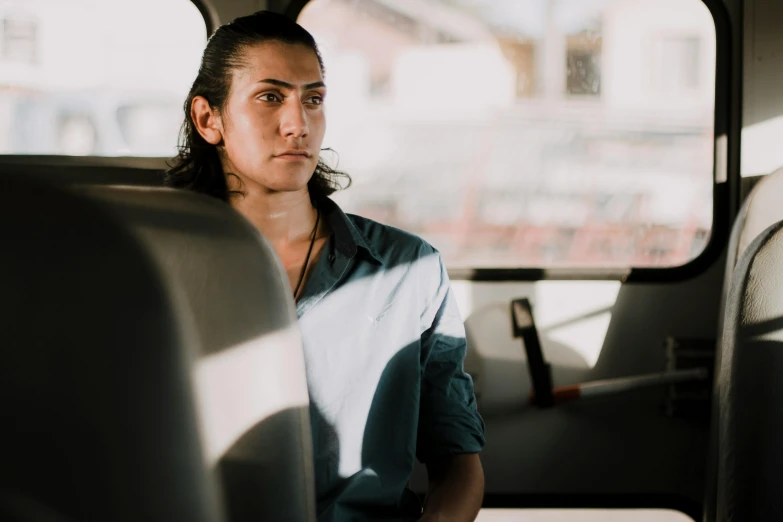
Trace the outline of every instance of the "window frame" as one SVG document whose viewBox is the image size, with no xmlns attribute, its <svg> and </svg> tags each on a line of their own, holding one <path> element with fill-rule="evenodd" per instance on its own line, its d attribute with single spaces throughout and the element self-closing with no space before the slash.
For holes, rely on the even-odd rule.
<svg viewBox="0 0 783 522">
<path fill-rule="evenodd" d="M 546 268 L 542 267 L 506 268 L 479 267 L 452 269 L 447 270 L 451 279 L 481 282 L 530 282 L 544 280 L 616 280 L 627 283 L 677 282 L 692 279 L 704 273 L 719 260 L 729 238 L 731 216 L 735 213 L 738 201 L 732 202 L 731 189 L 739 178 L 739 149 L 737 145 L 739 137 L 738 121 L 731 125 L 732 89 L 732 39 L 730 23 L 726 8 L 720 0 L 701 0 L 709 10 L 715 27 L 716 44 L 714 130 L 713 175 L 713 207 L 712 226 L 707 244 L 699 255 L 684 265 L 660 268 Z M 270 9 L 276 10 L 295 20 L 310 0 L 293 0 L 277 9 L 270 5 Z M 193 0 L 196 4 L 202 0 Z"/>
<path fill-rule="evenodd" d="M 208 0 L 190 0 L 192 4 L 194 4 L 204 19 L 207 39 L 212 35 L 219 25 L 218 17 L 217 14 L 210 4 Z"/>
</svg>

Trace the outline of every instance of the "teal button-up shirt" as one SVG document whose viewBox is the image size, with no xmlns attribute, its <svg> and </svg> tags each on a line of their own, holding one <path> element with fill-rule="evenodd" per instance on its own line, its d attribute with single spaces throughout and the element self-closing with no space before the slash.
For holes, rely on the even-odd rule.
<svg viewBox="0 0 783 522">
<path fill-rule="evenodd" d="M 385 520 L 415 520 L 421 511 L 417 499 L 406 489 L 416 458 L 424 463 L 449 454 L 478 453 L 484 445 L 483 422 L 477 411 L 472 381 L 463 368 L 466 346 L 464 328 L 440 254 L 422 239 L 386 225 L 343 213 L 335 203 L 328 199 L 321 205 L 322 219 L 327 219 L 333 233 L 328 241 L 297 305 L 310 393 L 319 522 Z"/>
</svg>

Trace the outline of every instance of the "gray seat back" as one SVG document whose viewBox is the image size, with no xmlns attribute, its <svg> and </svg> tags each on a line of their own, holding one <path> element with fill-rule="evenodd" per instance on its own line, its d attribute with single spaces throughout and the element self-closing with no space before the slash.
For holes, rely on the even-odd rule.
<svg viewBox="0 0 783 522">
<path fill-rule="evenodd" d="M 717 377 L 718 403 L 717 433 L 718 438 L 716 520 L 775 520 L 779 518 L 781 507 L 780 464 L 783 460 L 783 396 L 780 392 L 780 377 L 783 373 L 783 223 L 778 223 L 763 231 L 747 248 L 737 261 L 727 299 L 721 343 L 721 361 Z"/>
<path fill-rule="evenodd" d="M 238 521 L 249 520 L 311 521 L 315 518 L 308 403 L 303 357 L 291 296 L 275 256 L 253 227 L 225 204 L 196 194 L 163 189 L 56 188 L 16 176 L 0 177 L 0 225 L 5 246 L 0 256 L 3 291 L 0 295 L 0 427 L 0 519 L 25 521 L 64 520 Z"/>
<path fill-rule="evenodd" d="M 107 206 L 132 232 L 135 238 L 145 245 L 168 281 L 178 286 L 192 316 L 200 350 L 195 377 L 208 463 L 218 468 L 225 502 L 231 521 L 251 520 L 302 521 L 315 520 L 315 497 L 307 385 L 302 347 L 290 290 L 275 253 L 254 227 L 226 204 L 212 198 L 183 191 L 160 188 L 85 187 L 81 189 L 93 199 Z"/>
<path fill-rule="evenodd" d="M 190 375 L 196 340 L 187 324 L 187 307 L 149 252 L 111 212 L 77 195 L 19 178 L 0 176 L 0 279 L 0 484 L 0 521 L 84 520 L 220 522 L 222 518 L 218 491 L 204 456 Z"/>
<path fill-rule="evenodd" d="M 761 178 L 745 199 L 732 228 L 727 253 L 721 303 L 721 315 L 718 321 L 718 345 L 716 351 L 715 375 L 719 374 L 723 352 L 721 339 L 726 317 L 728 294 L 737 263 L 752 241 L 767 228 L 783 219 L 783 205 L 779 205 L 783 197 L 783 168 Z M 719 405 L 720 379 L 716 379 L 713 394 L 713 400 L 706 480 L 706 490 L 703 522 L 712 522 L 716 521 L 717 495 L 717 482 L 718 442 L 719 432 L 718 427 L 720 411 Z"/>
</svg>

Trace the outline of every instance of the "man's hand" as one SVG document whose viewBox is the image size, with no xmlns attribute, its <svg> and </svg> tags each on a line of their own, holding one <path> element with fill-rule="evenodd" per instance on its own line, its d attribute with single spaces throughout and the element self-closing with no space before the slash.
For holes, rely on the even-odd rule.
<svg viewBox="0 0 783 522">
<path fill-rule="evenodd" d="M 482 503 L 484 490 L 484 474 L 478 454 L 466 454 L 449 456 L 427 464 L 429 486 L 424 508 L 424 513 L 418 522 L 473 522 L 477 516 Z"/>
</svg>

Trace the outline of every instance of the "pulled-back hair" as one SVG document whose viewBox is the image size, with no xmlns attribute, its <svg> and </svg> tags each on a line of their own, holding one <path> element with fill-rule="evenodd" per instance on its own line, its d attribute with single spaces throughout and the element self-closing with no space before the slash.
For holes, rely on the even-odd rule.
<svg viewBox="0 0 783 522">
<path fill-rule="evenodd" d="M 211 195 L 226 201 L 231 194 L 241 194 L 241 191 L 229 191 L 216 145 L 209 144 L 199 133 L 191 116 L 191 107 L 194 97 L 203 96 L 211 107 L 220 111 L 224 108 L 229 95 L 233 70 L 243 66 L 243 54 L 248 47 L 267 41 L 304 45 L 313 50 L 323 73 L 324 69 L 322 58 L 313 36 L 302 27 L 285 16 L 268 11 L 260 11 L 251 15 L 239 18 L 228 24 L 220 26 L 209 39 L 203 54 L 198 74 L 189 92 L 183 107 L 185 115 L 178 146 L 179 152 L 164 175 L 164 185 L 174 187 L 183 188 Z M 310 196 L 314 203 L 349 185 L 351 181 L 349 176 L 330 167 L 320 159 L 308 184 Z M 340 183 L 346 180 L 345 187 Z"/>
</svg>

